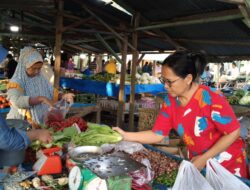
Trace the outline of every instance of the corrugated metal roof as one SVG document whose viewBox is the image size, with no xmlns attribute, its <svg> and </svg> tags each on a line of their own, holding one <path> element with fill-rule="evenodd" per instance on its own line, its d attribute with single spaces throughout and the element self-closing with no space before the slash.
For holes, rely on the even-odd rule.
<svg viewBox="0 0 250 190">
<path fill-rule="evenodd" d="M 113 0 L 133 14 L 138 11 L 141 15 L 140 24 L 138 29 L 138 51 L 157 51 L 171 50 L 175 49 L 177 44 L 187 49 L 204 50 L 210 55 L 237 56 L 246 55 L 250 55 L 249 46 L 250 48 L 250 28 L 243 22 L 244 18 L 237 4 L 232 4 L 214 0 Z M 99 33 L 113 49 L 116 53 L 120 51 L 116 40 L 117 36 L 112 33 L 108 28 L 101 23 L 82 6 L 85 6 L 121 36 L 127 35 L 130 43 L 133 30 L 131 23 L 133 17 L 100 0 L 64 0 L 64 26 L 77 25 L 63 33 L 63 41 L 71 46 L 63 46 L 63 48 L 68 49 L 72 52 L 77 52 L 82 48 L 97 53 L 108 52 L 103 44 L 94 36 Z M 1 0 L 0 5 L 2 28 L 0 32 L 1 36 L 18 36 L 18 34 L 10 34 L 7 30 L 7 26 L 14 23 L 21 23 L 22 27 L 22 35 L 27 36 L 27 42 L 35 40 L 53 47 L 53 39 L 55 35 L 56 5 L 56 1 L 50 0 Z M 25 8 L 24 3 L 30 8 Z M 161 37 L 163 32 L 166 37 Z M 125 25 L 122 28 L 121 24 Z M 46 3 L 49 5 L 47 8 Z"/>
</svg>

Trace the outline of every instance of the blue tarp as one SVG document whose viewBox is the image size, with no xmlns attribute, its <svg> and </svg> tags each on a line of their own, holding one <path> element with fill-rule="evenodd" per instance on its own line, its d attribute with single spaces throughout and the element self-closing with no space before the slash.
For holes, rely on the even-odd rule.
<svg viewBox="0 0 250 190">
<path fill-rule="evenodd" d="M 6 49 L 1 45 L 0 46 L 0 63 L 5 59 L 8 53 L 8 50 Z"/>
<path fill-rule="evenodd" d="M 68 88 L 76 90 L 82 92 L 91 93 L 100 95 L 105 96 L 115 97 L 118 98 L 119 92 L 119 86 L 118 84 L 103 82 L 90 80 L 86 80 L 70 78 L 61 78 L 60 81 L 60 86 L 63 88 Z M 135 86 L 135 92 L 136 94 L 145 93 L 149 93 L 155 95 L 161 92 L 165 92 L 166 91 L 163 84 L 138 84 L 136 85 Z M 129 95 L 130 93 L 130 85 L 125 85 L 124 91 L 124 95 Z"/>
</svg>

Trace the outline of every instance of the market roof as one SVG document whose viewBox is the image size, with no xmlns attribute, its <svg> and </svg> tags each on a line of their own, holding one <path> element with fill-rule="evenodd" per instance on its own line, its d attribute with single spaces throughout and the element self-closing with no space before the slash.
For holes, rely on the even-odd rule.
<svg viewBox="0 0 250 190">
<path fill-rule="evenodd" d="M 131 15 L 120 10 L 115 7 L 110 0 L 64 0 L 64 18 L 63 45 L 62 49 L 72 53 L 83 51 L 90 53 L 101 53 L 108 52 L 105 43 L 109 45 L 115 52 L 120 52 L 121 41 L 117 40 L 117 34 L 121 37 L 128 36 L 130 43 L 133 30 L 138 32 L 138 48 L 139 52 L 148 51 L 152 52 L 157 51 L 161 52 L 174 50 L 180 48 L 195 50 L 205 50 L 209 56 L 231 56 L 236 57 L 249 56 L 250 38 L 250 22 L 248 19 L 250 11 L 248 7 L 247 0 L 194 0 L 157 0 L 153 1 L 149 0 L 113 0 L 119 5 L 128 11 Z M 20 45 L 20 37 L 22 37 L 22 45 L 27 43 L 38 42 L 46 45 L 50 47 L 54 47 L 57 6 L 57 1 L 51 0 L 0 0 L 1 24 L 0 36 L 8 36 L 8 38 L 3 38 L 3 44 L 10 46 L 14 43 Z M 14 34 L 9 32 L 8 27 L 13 24 L 21 26 L 21 32 Z M 140 15 L 139 27 L 134 28 L 131 24 L 136 15 Z M 131 47 L 127 50 L 131 51 Z"/>
</svg>

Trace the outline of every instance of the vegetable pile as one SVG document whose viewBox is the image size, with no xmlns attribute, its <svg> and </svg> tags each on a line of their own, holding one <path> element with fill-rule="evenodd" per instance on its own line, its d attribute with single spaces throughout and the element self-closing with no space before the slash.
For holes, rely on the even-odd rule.
<svg viewBox="0 0 250 190">
<path fill-rule="evenodd" d="M 110 143 L 116 143 L 122 140 L 122 136 L 118 133 L 110 128 L 109 126 L 105 125 L 101 125 L 93 123 L 87 123 L 88 129 L 83 133 L 78 134 L 73 136 L 72 142 L 77 146 L 86 146 L 90 145 L 95 146 L 99 146 L 103 144 Z"/>
<path fill-rule="evenodd" d="M 43 147 L 46 148 L 51 148 L 52 146 L 56 146 L 61 147 L 65 144 L 70 142 L 73 137 L 77 135 L 80 131 L 79 130 L 76 126 L 74 126 L 66 128 L 61 131 L 60 131 L 53 133 L 52 138 L 53 136 L 53 140 L 52 142 L 48 144 L 44 144 L 37 140 L 37 141 L 32 142 L 31 146 L 33 150 L 38 150 Z"/>
<path fill-rule="evenodd" d="M 10 105 L 9 101 L 3 96 L 0 96 L 0 109 L 3 109 L 9 107 Z"/>
<path fill-rule="evenodd" d="M 244 105 L 250 105 L 250 92 L 245 92 L 245 91 L 241 89 L 236 91 L 231 96 L 227 97 L 228 102 L 233 105 L 237 104 Z"/>
<path fill-rule="evenodd" d="M 178 162 L 158 152 L 156 152 L 149 150 L 145 150 L 147 151 L 142 151 L 133 153 L 131 156 L 131 158 L 139 162 L 146 158 L 147 159 L 150 161 L 151 167 L 154 172 L 155 177 L 155 182 L 156 182 L 167 185 L 168 186 L 172 186 L 174 183 L 178 172 L 179 164 Z"/>
<path fill-rule="evenodd" d="M 72 126 L 75 122 L 77 124 L 81 131 L 85 131 L 87 128 L 87 124 L 82 118 L 77 116 L 72 116 L 74 117 L 70 117 L 67 119 L 63 120 L 63 119 L 58 121 L 52 120 L 48 120 L 46 123 L 47 126 L 54 129 L 56 131 L 61 131 L 68 127 Z"/>
</svg>

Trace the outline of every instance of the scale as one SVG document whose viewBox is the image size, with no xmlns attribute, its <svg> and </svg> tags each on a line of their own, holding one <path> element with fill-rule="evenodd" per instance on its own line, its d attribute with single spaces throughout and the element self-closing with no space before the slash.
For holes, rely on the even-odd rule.
<svg viewBox="0 0 250 190">
<path fill-rule="evenodd" d="M 99 177 L 103 179 L 107 179 L 110 177 L 116 176 L 120 176 L 140 169 L 140 168 L 145 167 L 144 165 L 132 159 L 131 159 L 129 155 L 122 152 L 116 152 L 116 153 L 101 155 L 91 158 L 87 159 L 83 161 L 83 165 L 86 167 L 94 173 Z"/>
<path fill-rule="evenodd" d="M 54 174 L 58 174 L 62 172 L 62 164 L 60 155 L 61 153 L 61 148 L 57 147 L 55 148 L 51 148 L 42 150 L 42 152 L 39 158 L 33 166 L 33 170 L 37 171 L 37 175 Z"/>
<path fill-rule="evenodd" d="M 98 177 L 92 172 L 89 170 L 85 168 L 77 167 L 79 166 L 74 166 L 71 170 L 69 174 L 69 189 L 72 190 L 108 190 L 106 181 Z"/>
</svg>

